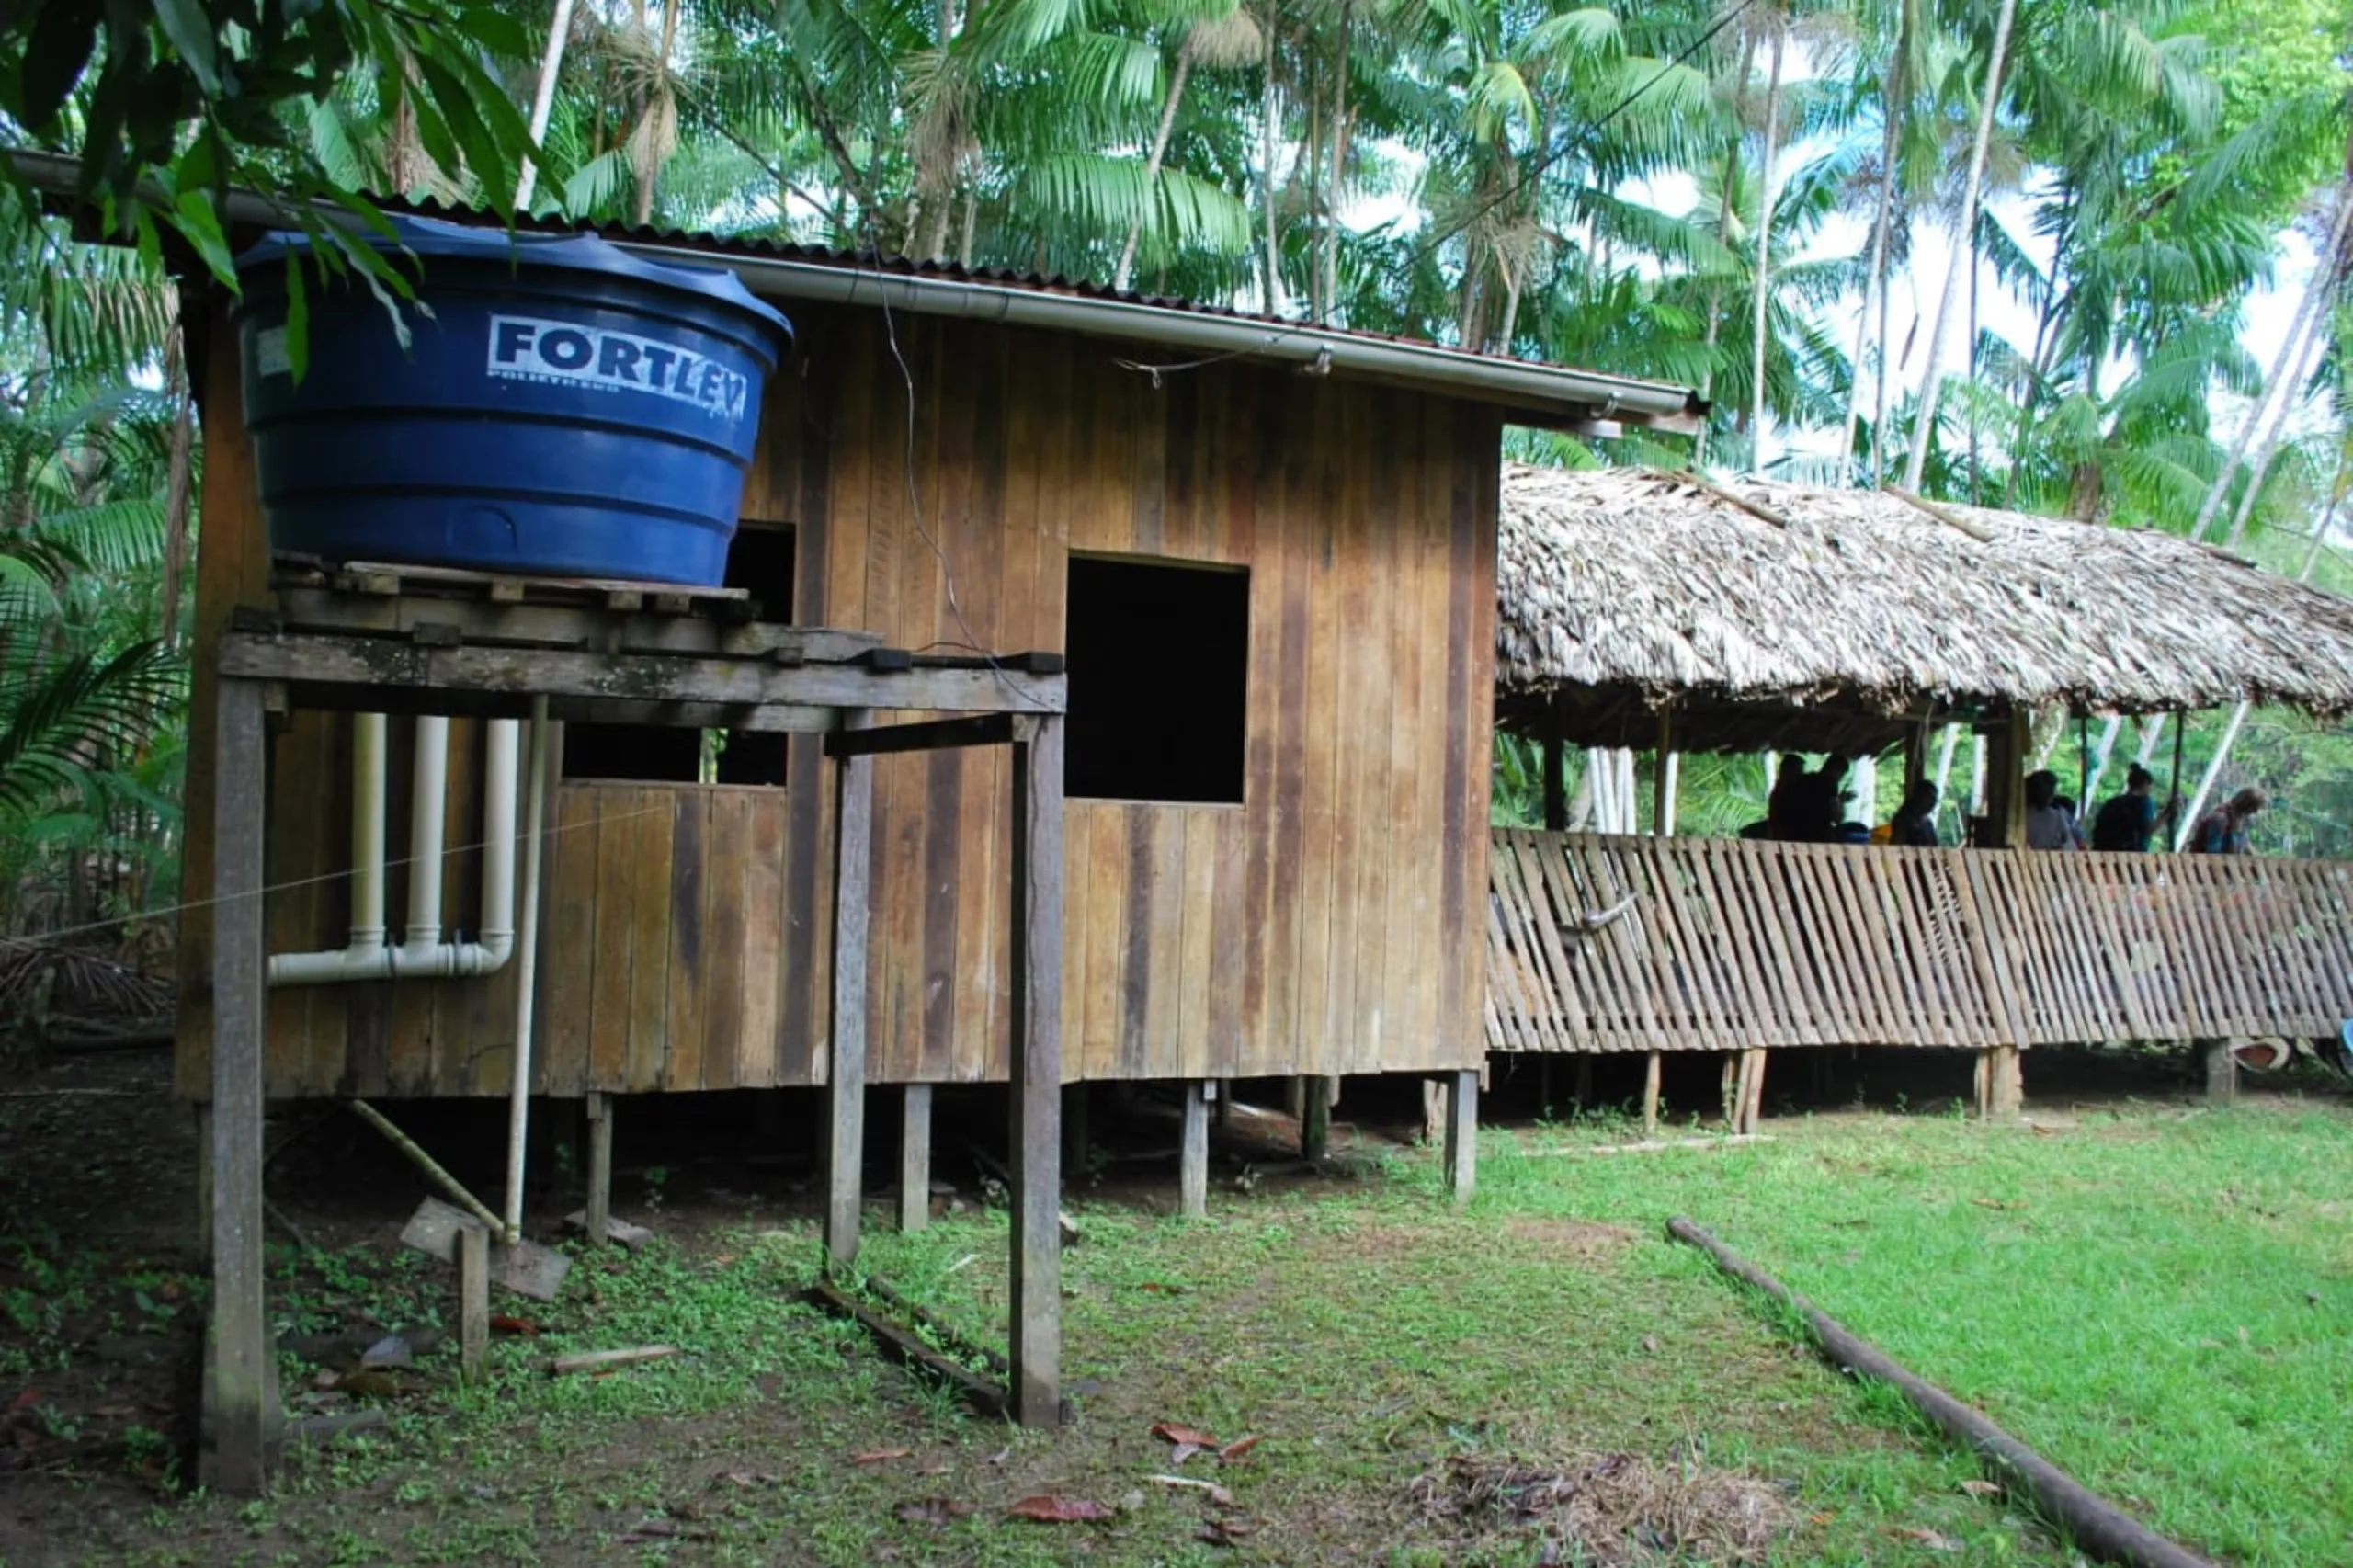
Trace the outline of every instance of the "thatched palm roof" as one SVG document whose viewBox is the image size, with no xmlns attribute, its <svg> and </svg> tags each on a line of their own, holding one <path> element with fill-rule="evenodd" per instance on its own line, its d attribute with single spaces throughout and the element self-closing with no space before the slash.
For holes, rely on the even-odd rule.
<svg viewBox="0 0 2353 1568">
<path fill-rule="evenodd" d="M 2194 710 L 2249 699 L 2336 716 L 2353 710 L 2353 603 L 2173 535 L 1984 509 L 1916 504 L 1896 495 L 1742 481 L 1717 492 L 1686 478 L 1632 471 L 1574 472 L 1508 466 L 1504 475 L 1498 581 L 1498 702 L 1506 723 L 1535 729 L 1537 710 L 1557 703 L 1570 740 L 1590 744 L 1651 744 L 1661 708 L 1677 712 L 1677 744 L 1687 750 L 1881 745 L 1900 734 L 1906 713 L 1969 714 L 2063 702 L 2080 712 Z"/>
</svg>

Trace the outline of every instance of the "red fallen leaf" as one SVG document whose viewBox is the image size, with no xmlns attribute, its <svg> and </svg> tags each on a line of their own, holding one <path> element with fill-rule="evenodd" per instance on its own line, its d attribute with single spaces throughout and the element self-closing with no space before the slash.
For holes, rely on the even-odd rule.
<svg viewBox="0 0 2353 1568">
<path fill-rule="evenodd" d="M 1262 1436 L 1254 1434 L 1244 1437 L 1218 1449 L 1218 1457 L 1221 1462 L 1231 1462 L 1245 1455 L 1263 1440 Z"/>
<path fill-rule="evenodd" d="M 1084 1499 L 1041 1494 L 1020 1499 L 1007 1510 L 1008 1517 L 1039 1522 L 1060 1523 L 1097 1521 L 1113 1517 L 1113 1510 L 1106 1506 Z"/>
<path fill-rule="evenodd" d="M 1176 1445 L 1192 1445 L 1200 1449 L 1211 1449 L 1219 1447 L 1218 1439 L 1205 1432 L 1175 1423 L 1162 1422 L 1154 1425 L 1150 1429 L 1152 1435 Z"/>
<path fill-rule="evenodd" d="M 14 1398 L 1 1414 L 16 1414 L 38 1404 L 45 1396 L 45 1391 L 37 1387 L 28 1387 Z"/>
<path fill-rule="evenodd" d="M 905 1448 L 894 1448 L 869 1450 L 852 1454 L 852 1463 L 861 1465 L 880 1463 L 911 1457 L 913 1450 Z"/>
<path fill-rule="evenodd" d="M 503 1314 L 493 1314 L 488 1321 L 488 1327 L 496 1332 L 536 1337 L 542 1333 L 542 1326 L 532 1321 Z"/>
<path fill-rule="evenodd" d="M 1172 1295 L 1180 1295 L 1185 1293 L 1185 1288 L 1178 1285 L 1155 1281 L 1146 1281 L 1140 1287 L 1144 1292 Z"/>
<path fill-rule="evenodd" d="M 894 1516 L 903 1521 L 944 1526 L 974 1512 L 974 1505 L 959 1500 L 933 1498 L 902 1503 L 893 1509 Z"/>
</svg>

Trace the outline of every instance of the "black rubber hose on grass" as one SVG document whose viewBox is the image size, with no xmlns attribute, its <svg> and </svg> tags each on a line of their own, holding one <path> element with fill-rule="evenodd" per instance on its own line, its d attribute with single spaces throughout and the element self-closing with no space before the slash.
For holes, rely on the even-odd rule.
<svg viewBox="0 0 2353 1568">
<path fill-rule="evenodd" d="M 1995 1425 L 1986 1415 L 1913 1374 L 1725 1245 L 1705 1228 L 1678 1216 L 1668 1222 L 1669 1235 L 1707 1254 L 1721 1270 L 1802 1315 L 1823 1355 L 1846 1371 L 1886 1382 L 1900 1391 L 1917 1411 L 1948 1437 L 1972 1449 L 1998 1479 L 2030 1494 L 2044 1515 L 2065 1530 L 2075 1544 L 2098 1558 L 2132 1568 L 2218 1568 L 2214 1562 L 2146 1528 Z"/>
</svg>

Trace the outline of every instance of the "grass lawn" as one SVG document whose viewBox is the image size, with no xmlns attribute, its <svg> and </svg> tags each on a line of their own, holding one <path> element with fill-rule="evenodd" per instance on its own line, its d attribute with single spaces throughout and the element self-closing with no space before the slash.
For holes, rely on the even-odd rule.
<svg viewBox="0 0 2353 1568">
<path fill-rule="evenodd" d="M 276 1494 L 258 1503 L 163 1495 L 131 1479 L 157 1469 L 151 1438 L 122 1434 L 123 1392 L 88 1367 L 104 1317 L 164 1311 L 158 1291 L 190 1289 L 12 1210 L 0 1228 L 0 1408 L 45 1383 L 10 1419 L 41 1435 L 0 1478 L 0 1562 L 1103 1563 L 1508 1563 L 1668 1561 L 1548 1546 L 1524 1519 L 1446 1507 L 1458 1461 L 1574 1471 L 1596 1454 L 1634 1454 L 1662 1487 L 1752 1478 L 1780 1526 L 1766 1561 L 1786 1564 L 2066 1563 L 2074 1558 L 1878 1394 L 1827 1371 L 1692 1253 L 1660 1239 L 1665 1218 L 1684 1212 L 2160 1529 L 2237 1563 L 2306 1564 L 2353 1560 L 2353 1506 L 2338 1484 L 2336 1416 L 2353 1369 L 2342 1327 L 2353 1301 L 2353 1208 L 2334 1196 L 2353 1151 L 2353 1111 L 2291 1100 L 2213 1114 L 2141 1107 L 2045 1133 L 1867 1114 L 1768 1121 L 1770 1142 L 1636 1155 L 1574 1152 L 1623 1135 L 1606 1126 L 1488 1131 L 1474 1206 L 1449 1210 L 1426 1155 L 1381 1158 L 1353 1179 L 1215 1196 L 1206 1223 L 1154 1217 L 1133 1199 L 1074 1202 L 1086 1235 L 1066 1254 L 1066 1369 L 1084 1413 L 1076 1431 L 1046 1440 L 977 1419 L 877 1358 L 857 1332 L 796 1304 L 816 1247 L 813 1222 L 743 1194 L 675 1192 L 659 1214 L 625 1189 L 620 1208 L 669 1237 L 638 1256 L 584 1256 L 538 1338 L 501 1338 L 490 1387 L 456 1390 L 442 1350 L 382 1391 L 389 1428 L 296 1460 Z M 381 1238 L 306 1262 L 280 1250 L 279 1316 L 304 1330 L 425 1320 L 453 1308 L 438 1267 L 395 1252 Z M 967 1210 L 913 1237 L 872 1234 L 864 1262 L 955 1320 L 987 1332 L 1004 1312 L 1004 1215 Z M 1228 1466 L 1194 1457 L 1180 1473 L 1231 1489 L 1233 1508 L 1147 1480 L 1172 1471 L 1158 1420 L 1262 1440 Z M 551 1351 L 665 1342 L 687 1354 L 597 1380 L 547 1377 Z M 1040 1493 L 1109 1505 L 1108 1521 L 1042 1526 L 1006 1519 L 1012 1502 Z M 98 1315 L 43 1317 L 7 1291 L 34 1269 Z M 288 1364 L 289 1393 L 312 1398 L 310 1369 Z"/>
</svg>

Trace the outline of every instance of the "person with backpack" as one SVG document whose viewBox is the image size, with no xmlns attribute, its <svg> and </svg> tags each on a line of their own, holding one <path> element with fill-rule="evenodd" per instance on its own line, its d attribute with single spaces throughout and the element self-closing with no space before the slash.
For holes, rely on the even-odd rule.
<svg viewBox="0 0 2353 1568">
<path fill-rule="evenodd" d="M 2268 804 L 2268 797 L 2262 790 L 2251 787 L 2239 790 L 2224 805 L 2200 818 L 2192 829 L 2188 847 L 2192 853 L 2237 855 L 2247 853 L 2247 824 L 2251 818 Z"/>
<path fill-rule="evenodd" d="M 2145 853 L 2150 849 L 2157 827 L 2173 817 L 2180 803 L 2177 794 L 2160 809 L 2153 795 L 2154 775 L 2137 763 L 2128 770 L 2126 790 L 2104 802 L 2094 820 L 2090 847 L 2102 851 Z"/>
</svg>

